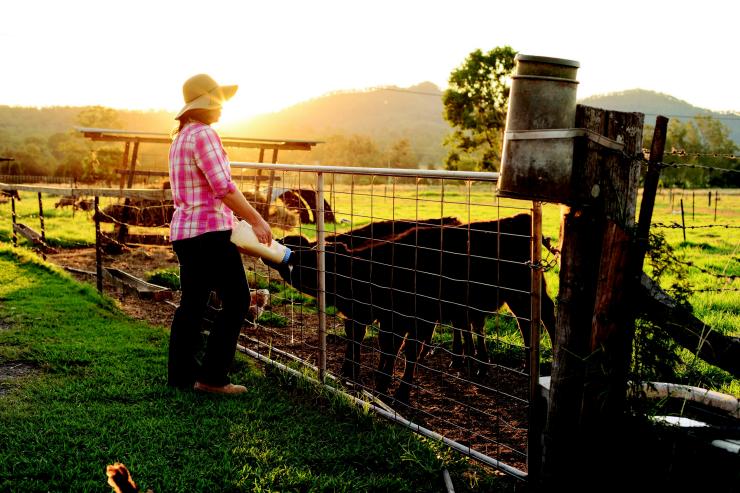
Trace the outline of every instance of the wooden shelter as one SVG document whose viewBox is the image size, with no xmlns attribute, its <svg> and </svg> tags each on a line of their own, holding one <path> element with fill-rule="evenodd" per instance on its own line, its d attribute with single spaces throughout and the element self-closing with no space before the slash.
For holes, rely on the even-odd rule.
<svg viewBox="0 0 740 493">
<path fill-rule="evenodd" d="M 172 137 L 166 133 L 147 132 L 128 130 L 81 127 L 76 128 L 84 137 L 93 141 L 120 142 L 125 144 L 120 172 L 121 176 L 119 188 L 132 188 L 135 175 L 168 177 L 168 171 L 135 171 L 140 143 L 165 144 L 169 145 L 172 141 Z M 323 142 L 319 141 L 288 139 L 269 139 L 242 137 L 221 137 L 223 147 L 231 147 L 251 149 L 259 149 L 259 163 L 265 162 L 265 150 L 272 150 L 271 163 L 276 164 L 280 150 L 290 150 L 309 151 L 316 145 Z M 257 197 L 260 181 L 268 181 L 266 196 L 268 202 L 257 208 L 261 214 L 265 215 L 269 208 L 269 199 L 272 195 L 273 186 L 276 179 L 273 170 L 265 178 L 260 169 L 255 176 L 255 197 Z M 119 233 L 119 241 L 124 242 L 126 233 L 124 226 Z"/>
</svg>

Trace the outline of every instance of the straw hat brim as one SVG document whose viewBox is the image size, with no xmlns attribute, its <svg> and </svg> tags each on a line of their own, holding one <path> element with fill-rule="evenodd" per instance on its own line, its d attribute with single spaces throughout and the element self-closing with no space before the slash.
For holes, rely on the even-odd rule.
<svg viewBox="0 0 740 493">
<path fill-rule="evenodd" d="M 204 94 L 189 102 L 179 111 L 175 118 L 177 121 L 185 112 L 195 109 L 216 109 L 222 106 L 222 103 L 232 98 L 238 89 L 238 85 L 227 85 L 225 86 L 219 86 L 208 93 Z"/>
</svg>

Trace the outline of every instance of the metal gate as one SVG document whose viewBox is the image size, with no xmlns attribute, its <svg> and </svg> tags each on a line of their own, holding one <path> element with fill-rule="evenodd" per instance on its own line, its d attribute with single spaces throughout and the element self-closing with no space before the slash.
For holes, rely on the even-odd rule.
<svg viewBox="0 0 740 493">
<path fill-rule="evenodd" d="M 555 309 L 543 286 L 540 266 L 541 204 L 498 198 L 495 192 L 497 173 L 246 163 L 232 163 L 234 181 L 254 175 L 254 170 L 269 174 L 268 194 L 259 188 L 252 197 L 275 230 L 285 231 L 274 236 L 293 250 L 289 266 L 266 265 L 260 260 L 244 257 L 251 288 L 270 295 L 265 311 L 241 334 L 241 350 L 259 359 L 320 383 L 333 392 L 343 392 L 353 401 L 422 434 L 440 440 L 463 454 L 524 480 L 539 458 L 540 429 L 538 412 L 541 319 L 552 324 Z M 242 189 L 253 187 L 251 180 Z"/>
</svg>

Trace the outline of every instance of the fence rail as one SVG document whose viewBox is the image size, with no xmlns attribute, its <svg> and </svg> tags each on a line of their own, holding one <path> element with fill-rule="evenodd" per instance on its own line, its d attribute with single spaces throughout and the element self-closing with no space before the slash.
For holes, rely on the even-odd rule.
<svg viewBox="0 0 740 493">
<path fill-rule="evenodd" d="M 32 183 L 50 183 L 67 184 L 75 182 L 73 177 L 64 177 L 40 175 L 20 175 L 6 174 L 4 175 L 0 174 L 0 183 L 13 183 L 18 184 L 23 183 L 27 184 Z"/>
</svg>

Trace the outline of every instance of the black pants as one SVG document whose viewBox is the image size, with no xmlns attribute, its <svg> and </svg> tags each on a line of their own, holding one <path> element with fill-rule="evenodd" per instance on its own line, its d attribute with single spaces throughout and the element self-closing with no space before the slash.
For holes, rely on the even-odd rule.
<svg viewBox="0 0 740 493">
<path fill-rule="evenodd" d="M 227 373 L 233 361 L 238 338 L 250 301 L 249 288 L 240 254 L 235 245 L 230 242 L 230 231 L 209 232 L 196 237 L 172 242 L 180 264 L 181 302 L 174 315 L 170 337 L 168 369 L 168 385 L 183 388 L 192 387 L 196 380 L 212 385 L 219 386 L 230 383 Z M 211 291 L 215 291 L 222 303 L 222 309 L 218 314 L 205 344 L 205 351 L 201 363 L 197 362 L 203 340 L 201 334 L 202 320 L 209 301 Z"/>
</svg>

